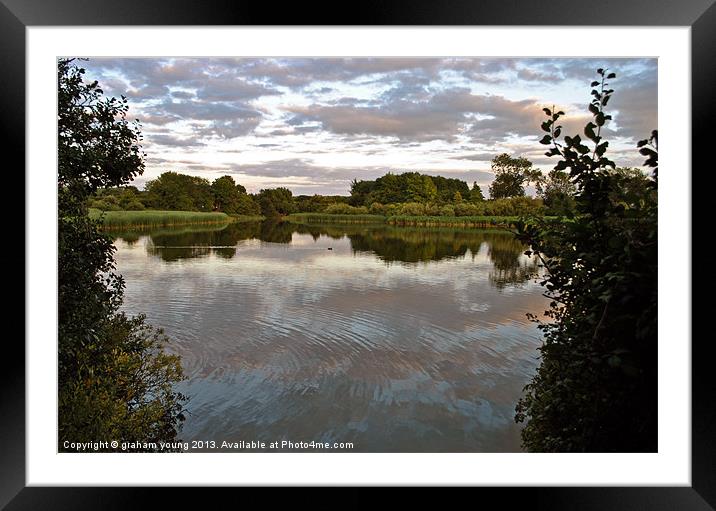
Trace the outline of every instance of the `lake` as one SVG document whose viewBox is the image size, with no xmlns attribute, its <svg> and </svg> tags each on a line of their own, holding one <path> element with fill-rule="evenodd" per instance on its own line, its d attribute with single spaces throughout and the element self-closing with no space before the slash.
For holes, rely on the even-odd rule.
<svg viewBox="0 0 716 511">
<path fill-rule="evenodd" d="M 172 341 L 168 350 L 181 356 L 187 378 L 178 389 L 189 397 L 187 418 L 179 437 L 184 441 L 245 442 L 290 442 L 352 443 L 340 452 L 520 452 L 519 427 L 514 421 L 514 406 L 538 365 L 539 331 L 526 313 L 541 314 L 549 304 L 533 274 L 540 270 L 510 233 L 494 229 L 398 228 L 381 225 L 302 225 L 285 222 L 259 222 L 115 234 L 117 270 L 127 281 L 123 310 L 131 314 L 145 313 L 150 324 L 162 328 Z"/>
</svg>

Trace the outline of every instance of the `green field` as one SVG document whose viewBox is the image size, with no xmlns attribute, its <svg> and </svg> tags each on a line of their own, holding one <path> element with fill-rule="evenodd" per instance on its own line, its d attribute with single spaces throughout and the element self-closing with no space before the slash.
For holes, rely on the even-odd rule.
<svg viewBox="0 0 716 511">
<path fill-rule="evenodd" d="M 105 229 L 118 229 L 132 227 L 166 227 L 180 225 L 203 224 L 216 224 L 227 223 L 237 220 L 221 212 L 164 211 L 158 210 L 130 211 L 101 211 L 97 209 L 90 208 L 89 213 L 90 218 L 101 219 Z"/>
</svg>

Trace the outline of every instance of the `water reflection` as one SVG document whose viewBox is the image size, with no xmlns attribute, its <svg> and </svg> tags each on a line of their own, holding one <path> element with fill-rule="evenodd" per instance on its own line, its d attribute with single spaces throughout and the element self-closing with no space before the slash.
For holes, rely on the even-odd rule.
<svg viewBox="0 0 716 511">
<path fill-rule="evenodd" d="M 212 254 L 229 259 L 236 255 L 236 246 L 243 240 L 257 240 L 269 243 L 291 244 L 295 235 L 310 235 L 315 242 L 322 237 L 335 240 L 348 239 L 354 253 L 364 252 L 374 254 L 387 264 L 396 262 L 414 263 L 464 257 L 469 253 L 473 259 L 484 248 L 494 265 L 489 278 L 497 288 L 524 283 L 536 273 L 537 266 L 534 260 L 523 256 L 526 247 L 507 232 L 493 229 L 489 230 L 442 228 L 423 228 L 347 225 L 307 225 L 276 221 L 239 222 L 217 227 L 198 227 L 150 232 L 147 252 L 167 262 L 204 257 Z M 131 246 L 140 239 L 141 233 L 135 232 L 115 233 L 115 237 Z"/>
<path fill-rule="evenodd" d="M 535 369 L 539 333 L 524 315 L 546 309 L 540 287 L 526 277 L 537 268 L 510 233 L 495 231 L 394 228 L 382 226 L 309 226 L 284 223 L 236 223 L 223 228 L 118 234 L 117 264 L 126 281 L 125 310 L 146 313 L 150 322 L 164 329 L 173 341 L 171 349 L 181 355 L 188 378 L 180 390 L 191 396 L 190 413 L 182 434 L 184 439 L 355 442 L 354 451 L 390 452 L 481 451 L 519 451 L 519 430 L 513 420 L 515 402 Z"/>
</svg>

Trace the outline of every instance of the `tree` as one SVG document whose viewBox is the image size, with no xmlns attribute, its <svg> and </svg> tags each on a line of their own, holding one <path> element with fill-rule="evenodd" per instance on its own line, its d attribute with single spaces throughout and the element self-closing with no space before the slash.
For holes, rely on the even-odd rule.
<svg viewBox="0 0 716 511">
<path fill-rule="evenodd" d="M 463 200 L 463 198 L 460 192 L 458 191 L 456 191 L 453 197 L 453 202 L 456 203 L 461 203 Z"/>
<path fill-rule="evenodd" d="M 258 195 L 258 200 L 261 210 L 261 214 L 267 217 L 273 217 L 283 215 L 287 215 L 295 211 L 295 206 L 292 193 L 289 189 L 282 187 L 274 189 L 261 189 Z"/>
<path fill-rule="evenodd" d="M 568 173 L 561 170 L 552 169 L 546 178 L 537 182 L 537 194 L 543 201 L 547 209 L 547 214 L 561 216 L 573 216 L 575 207 L 575 203 L 574 196 L 576 192 L 576 186 L 572 182 Z"/>
<path fill-rule="evenodd" d="M 261 207 L 250 195 L 246 194 L 240 194 L 238 200 L 234 214 L 240 215 L 255 216 L 261 215 Z"/>
<path fill-rule="evenodd" d="M 83 78 L 85 71 L 72 60 L 63 59 L 58 62 L 58 419 L 60 450 L 64 440 L 78 442 L 104 439 L 142 441 L 173 440 L 176 436 L 182 421 L 184 396 L 174 391 L 173 384 L 183 378 L 178 357 L 164 354 L 165 337 L 144 322 L 144 316 L 130 317 L 118 310 L 122 304 L 124 284 L 122 277 L 114 272 L 113 245 L 111 239 L 99 231 L 99 223 L 88 218 L 86 205 L 89 197 L 100 188 L 125 185 L 144 170 L 143 154 L 140 147 L 141 134 L 138 124 L 126 120 L 128 107 L 126 99 L 105 98 L 96 81 L 87 84 Z"/>
<path fill-rule="evenodd" d="M 466 182 L 462 180 L 454 178 L 446 178 L 442 176 L 429 176 L 437 188 L 437 200 L 444 202 L 449 202 L 453 199 L 455 192 L 460 192 L 463 198 L 469 196 L 469 188 Z"/>
<path fill-rule="evenodd" d="M 374 188 L 368 198 L 369 203 L 378 202 L 385 204 L 404 202 L 408 201 L 407 190 L 407 181 L 404 177 L 400 177 L 390 172 L 375 180 Z"/>
<path fill-rule="evenodd" d="M 147 193 L 147 200 L 154 209 L 194 211 L 214 211 L 214 197 L 210 183 L 207 179 L 191 176 L 171 171 L 162 173 L 157 179 L 148 181 L 145 186 Z"/>
<path fill-rule="evenodd" d="M 211 185 L 211 189 L 214 200 L 214 210 L 224 212 L 228 214 L 238 214 L 239 205 L 241 200 L 241 196 L 246 194 L 244 187 L 236 184 L 234 180 L 231 176 L 226 175 L 219 178 L 215 179 Z"/>
<path fill-rule="evenodd" d="M 429 202 L 435 199 L 437 194 L 437 189 L 430 176 L 422 175 L 418 173 L 406 173 L 405 175 L 407 198 L 408 200 L 414 202 Z"/>
<path fill-rule="evenodd" d="M 516 158 L 510 157 L 508 154 L 504 153 L 495 157 L 492 161 L 491 167 L 494 174 L 495 178 L 489 188 L 490 196 L 493 199 L 525 196 L 525 192 L 524 185 L 537 179 L 538 172 L 533 169 L 531 162 L 523 157 Z"/>
<path fill-rule="evenodd" d="M 521 433 L 523 446 L 531 451 L 656 452 L 657 445 L 657 132 L 637 144 L 640 153 L 648 158 L 644 164 L 653 169 L 652 176 L 646 176 L 615 170 L 615 164 L 605 156 L 609 144 L 601 135 L 601 129 L 611 118 L 604 110 L 614 92 L 607 83 L 617 75 L 598 69 L 599 80 L 592 82 L 591 120 L 584 128 L 585 144 L 580 135 L 560 137 L 562 126 L 557 123 L 564 113 L 544 108 L 547 119 L 541 126 L 546 133 L 540 143 L 551 146 L 546 155 L 561 157 L 554 170 L 567 171 L 575 189 L 575 217 L 569 221 L 548 223 L 537 218 L 518 224 L 518 237 L 528 244 L 547 270 L 543 283 L 552 302 L 546 314 L 551 321 L 538 324 L 544 335 L 540 366 L 516 408 L 516 422 L 527 422 Z"/>
<path fill-rule="evenodd" d="M 354 179 L 351 183 L 349 204 L 355 206 L 365 205 L 369 202 L 369 197 L 375 188 L 376 182 L 374 181 L 367 181 Z"/>
<path fill-rule="evenodd" d="M 473 182 L 473 186 L 470 190 L 469 199 L 471 203 L 477 203 L 485 200 L 481 189 L 476 182 Z"/>
</svg>

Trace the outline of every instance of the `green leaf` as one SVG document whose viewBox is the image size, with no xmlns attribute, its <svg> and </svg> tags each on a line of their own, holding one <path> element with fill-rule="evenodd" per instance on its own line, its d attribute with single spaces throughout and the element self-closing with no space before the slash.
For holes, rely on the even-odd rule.
<svg viewBox="0 0 716 511">
<path fill-rule="evenodd" d="M 543 108 L 543 112 L 544 111 L 546 115 L 550 116 L 552 115 L 551 110 L 547 108 Z"/>
<path fill-rule="evenodd" d="M 610 142 L 606 141 L 597 146 L 596 151 L 595 151 L 597 156 L 601 157 L 606 151 L 609 143 Z"/>
<path fill-rule="evenodd" d="M 551 143 L 552 139 L 553 138 L 549 135 L 545 135 L 540 141 L 541 144 L 548 145 Z"/>
<path fill-rule="evenodd" d="M 590 122 L 585 126 L 584 131 L 584 133 L 589 139 L 594 140 L 598 137 L 597 136 L 594 131 L 594 127 L 595 129 L 596 127 L 595 123 Z"/>
</svg>

